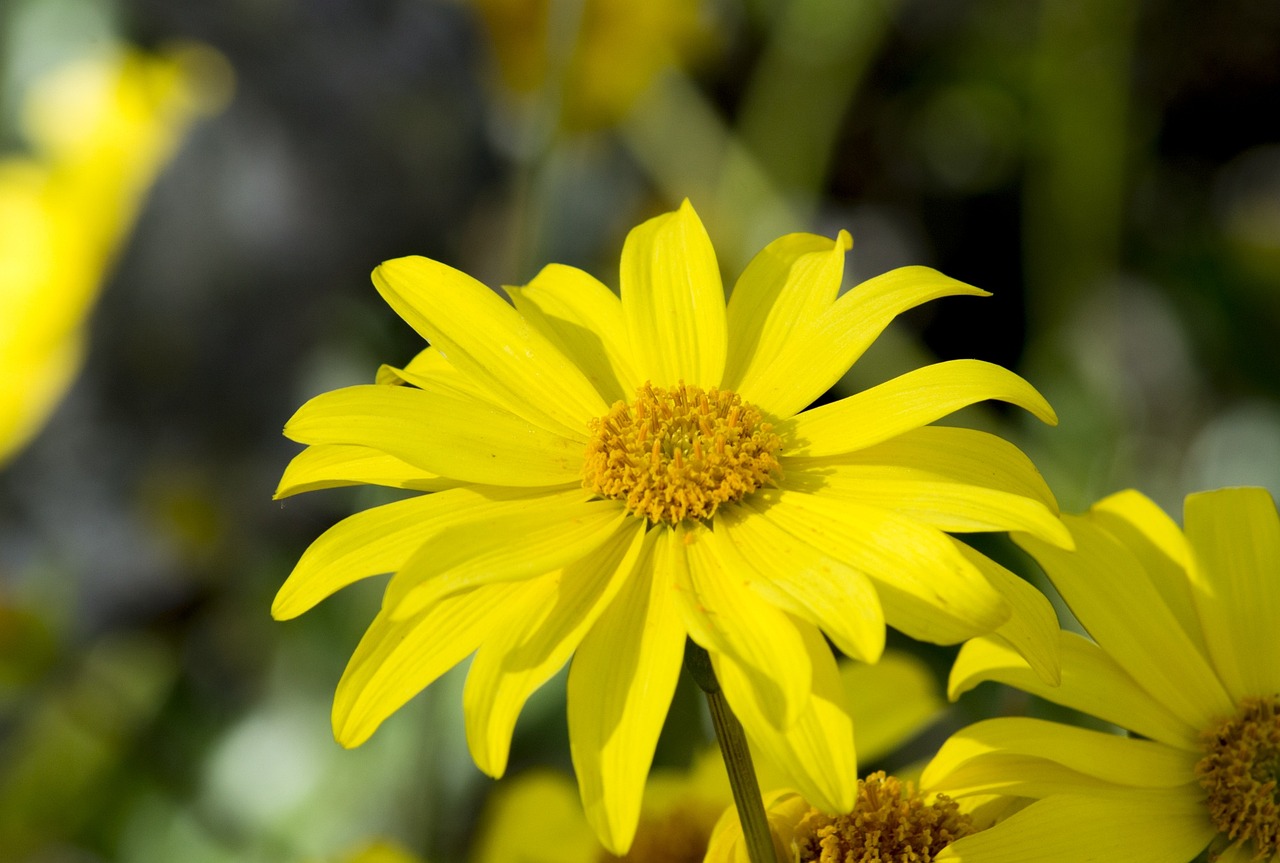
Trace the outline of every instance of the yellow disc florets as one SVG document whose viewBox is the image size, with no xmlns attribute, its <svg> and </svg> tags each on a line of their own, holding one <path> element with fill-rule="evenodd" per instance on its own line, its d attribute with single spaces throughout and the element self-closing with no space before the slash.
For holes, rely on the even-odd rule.
<svg viewBox="0 0 1280 863">
<path fill-rule="evenodd" d="M 796 830 L 794 854 L 799 863 L 930 863 L 942 849 L 957 839 L 972 832 L 972 822 L 968 815 L 960 812 L 956 803 L 940 793 L 934 802 L 926 803 L 911 783 L 904 784 L 882 772 L 877 772 L 858 782 L 857 799 L 853 811 L 846 815 L 830 816 L 811 809 L 801 820 Z"/>
<path fill-rule="evenodd" d="M 1196 764 L 1195 773 L 1208 794 L 1207 802 L 1213 823 L 1230 841 L 1252 842 L 1255 860 L 1270 859 L 1280 848 L 1280 696 L 1243 699 L 1237 714 L 1224 720 L 1202 733 L 1201 739 L 1208 753 Z"/>
<path fill-rule="evenodd" d="M 782 443 L 758 410 L 733 392 L 682 384 L 669 388 L 655 387 L 648 383 L 640 387 L 633 403 L 616 402 L 606 416 L 592 420 L 583 473 L 584 487 L 603 497 L 622 500 L 629 511 L 655 522 L 677 523 L 686 518 L 709 519 L 721 504 L 740 500 L 781 473 L 775 454 Z"/>
</svg>

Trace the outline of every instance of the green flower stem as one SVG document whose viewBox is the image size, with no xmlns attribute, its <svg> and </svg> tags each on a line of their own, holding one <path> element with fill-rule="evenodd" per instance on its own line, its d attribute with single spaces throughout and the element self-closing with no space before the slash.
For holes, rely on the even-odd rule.
<svg viewBox="0 0 1280 863">
<path fill-rule="evenodd" d="M 744 730 L 725 699 L 707 652 L 692 641 L 687 641 L 685 656 L 685 667 L 706 695 L 715 731 L 726 768 L 751 863 L 779 863 Z"/>
</svg>

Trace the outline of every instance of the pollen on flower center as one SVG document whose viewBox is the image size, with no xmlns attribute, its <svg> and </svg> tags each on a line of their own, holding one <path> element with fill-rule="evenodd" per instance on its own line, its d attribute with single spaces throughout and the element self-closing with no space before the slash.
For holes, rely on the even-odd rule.
<svg viewBox="0 0 1280 863">
<path fill-rule="evenodd" d="M 878 863 L 885 860 L 897 863 L 930 863 L 944 847 L 973 831 L 971 817 L 959 811 L 957 804 L 945 795 L 939 794 L 934 802 L 926 803 L 910 782 L 905 784 L 881 771 L 858 782 L 857 797 L 854 809 L 847 815 L 831 816 L 811 809 L 800 821 L 795 834 L 794 858 L 800 863 Z"/>
<path fill-rule="evenodd" d="M 1253 841 L 1254 859 L 1270 859 L 1280 847 L 1280 694 L 1262 697 L 1242 699 L 1237 713 L 1203 732 L 1200 738 L 1208 753 L 1196 764 L 1195 772 L 1201 784 L 1208 793 L 1207 801 L 1212 821 L 1220 832 L 1233 841 Z"/>
<path fill-rule="evenodd" d="M 639 388 L 633 403 L 616 402 L 607 415 L 592 420 L 583 471 L 583 486 L 603 497 L 622 500 L 629 512 L 673 525 L 686 518 L 709 519 L 723 503 L 738 501 L 780 474 L 776 453 L 782 443 L 758 409 L 732 392 L 680 383 L 670 388 L 656 387 L 647 382 Z"/>
</svg>

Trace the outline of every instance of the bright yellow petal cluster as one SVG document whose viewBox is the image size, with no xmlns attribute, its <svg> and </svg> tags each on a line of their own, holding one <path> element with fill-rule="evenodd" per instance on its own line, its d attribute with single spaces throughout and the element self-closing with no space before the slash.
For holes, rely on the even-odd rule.
<svg viewBox="0 0 1280 863">
<path fill-rule="evenodd" d="M 1054 413 L 1031 385 L 1000 367 L 970 359 L 936 364 L 811 411 L 802 410 L 834 384 L 898 313 L 938 296 L 984 293 L 923 267 L 898 269 L 839 294 L 849 236 L 787 235 L 764 248 L 741 275 L 726 306 L 715 253 L 694 208 L 687 203 L 632 230 L 623 247 L 620 298 L 587 274 L 564 266 L 548 266 L 527 287 L 507 289 L 515 307 L 459 271 L 422 257 L 387 261 L 372 276 L 381 294 L 432 346 L 402 370 L 383 370 L 378 383 L 325 393 L 304 405 L 286 425 L 285 435 L 310 446 L 287 469 L 278 493 L 364 482 L 435 491 L 351 516 L 315 540 L 280 591 L 272 611 L 279 619 L 297 616 L 346 583 L 393 571 L 383 603 L 339 685 L 334 707 L 335 734 L 344 745 L 361 744 L 383 720 L 445 671 L 475 653 L 464 695 L 470 749 L 481 770 L 501 776 L 517 716 L 529 695 L 570 660 L 568 706 L 572 753 L 588 818 L 608 849 L 625 851 L 638 821 L 644 783 L 689 637 L 708 651 L 727 698 L 755 748 L 787 769 L 796 788 L 827 811 L 848 811 L 857 789 L 852 729 L 828 637 L 850 657 L 874 663 L 883 651 L 886 621 L 915 638 L 949 644 L 995 630 L 1047 680 L 1056 680 L 1056 622 L 1049 604 L 1033 589 L 945 532 L 1018 530 L 1065 547 L 1071 542 L 1043 480 L 1022 452 L 990 433 L 927 424 L 982 399 L 1004 399 L 1052 423 Z M 653 481 L 636 504 L 594 484 L 600 447 Z M 680 500 L 715 499 L 710 517 L 688 518 Z M 604 441 L 605 427 L 622 422 L 618 403 L 629 404 L 633 426 Z M 724 475 L 735 470 L 767 472 L 763 486 Z M 743 454 L 746 440 L 769 454 L 769 466 Z"/>
<path fill-rule="evenodd" d="M 132 225 L 145 194 L 195 116 L 215 109 L 225 100 L 228 77 L 223 60 L 207 49 L 191 48 L 164 58 L 131 51 L 76 62 L 43 79 L 26 98 L 25 127 L 34 155 L 0 159 L 0 464 L 36 433 L 68 388 L 82 361 L 84 321 L 114 255 Z"/>
<path fill-rule="evenodd" d="M 493 795 L 482 822 L 472 863 L 504 863 L 516 858 L 535 863 L 595 863 L 605 853 L 583 816 L 577 790 L 568 778 L 556 771 L 534 769 L 509 781 Z M 632 863 L 666 863 L 703 860 L 715 829 L 722 833 L 736 825 L 736 818 L 722 817 L 726 810 L 733 814 L 731 790 L 719 752 L 710 749 L 699 756 L 687 771 L 656 770 L 647 782 L 639 827 L 627 858 Z M 840 663 L 840 676 L 844 694 L 857 723 L 860 756 L 876 760 L 905 743 L 938 718 L 945 706 L 933 674 L 923 662 L 910 654 L 889 650 L 876 665 L 853 662 Z M 762 790 L 784 787 L 786 779 L 774 764 L 755 764 Z"/>
<path fill-rule="evenodd" d="M 923 776 L 927 787 L 960 796 L 1029 798 L 1036 801 L 992 829 L 955 843 L 939 860 L 1058 863 L 1096 858 L 1185 863 L 1207 849 L 1215 861 L 1280 861 L 1280 642 L 1275 633 L 1280 614 L 1280 518 L 1267 490 L 1239 488 L 1190 495 L 1185 502 L 1185 532 L 1148 499 L 1131 490 L 1104 499 L 1083 516 L 1065 518 L 1077 547 L 1073 554 L 1026 536 L 1017 541 L 1036 557 L 1091 638 L 1061 632 L 1061 686 L 1047 687 L 1009 647 L 985 636 L 964 645 L 949 683 L 954 696 L 985 680 L 1000 681 L 1130 730 L 1132 736 L 1121 736 L 1030 718 L 996 718 L 969 727 L 948 740 Z"/>
</svg>

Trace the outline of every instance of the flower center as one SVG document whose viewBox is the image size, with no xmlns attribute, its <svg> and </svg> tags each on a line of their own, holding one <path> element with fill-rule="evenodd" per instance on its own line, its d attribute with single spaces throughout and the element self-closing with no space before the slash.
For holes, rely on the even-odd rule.
<svg viewBox="0 0 1280 863">
<path fill-rule="evenodd" d="M 631 848 L 625 856 L 619 858 L 602 850 L 596 863 L 610 863 L 621 860 L 627 863 L 702 863 L 707 851 L 715 823 L 720 813 L 718 808 L 687 801 L 683 805 L 672 809 L 659 816 L 643 816 L 639 824 Z"/>
<path fill-rule="evenodd" d="M 686 518 L 708 519 L 722 503 L 738 501 L 781 473 L 776 454 L 782 442 L 756 408 L 732 392 L 680 383 L 671 388 L 654 387 L 647 382 L 639 388 L 631 405 L 618 400 L 605 416 L 592 420 L 583 473 L 583 486 L 603 497 L 622 500 L 630 513 L 674 525 Z"/>
<path fill-rule="evenodd" d="M 971 817 L 960 812 L 957 804 L 945 795 L 939 794 L 934 803 L 926 803 L 911 783 L 902 784 L 896 778 L 877 772 L 858 782 L 857 799 L 853 811 L 846 815 L 830 816 L 811 809 L 801 820 L 795 835 L 795 852 L 798 863 L 874 863 L 887 860 L 896 863 L 930 863 L 944 847 L 973 831 Z"/>
<path fill-rule="evenodd" d="M 1195 773 L 1207 792 L 1210 817 L 1219 831 L 1233 841 L 1253 841 L 1256 859 L 1267 859 L 1280 850 L 1280 790 L 1277 785 L 1280 774 L 1280 694 L 1264 697 L 1243 699 L 1237 714 L 1204 731 L 1200 737 L 1208 753 L 1196 764 Z"/>
</svg>

